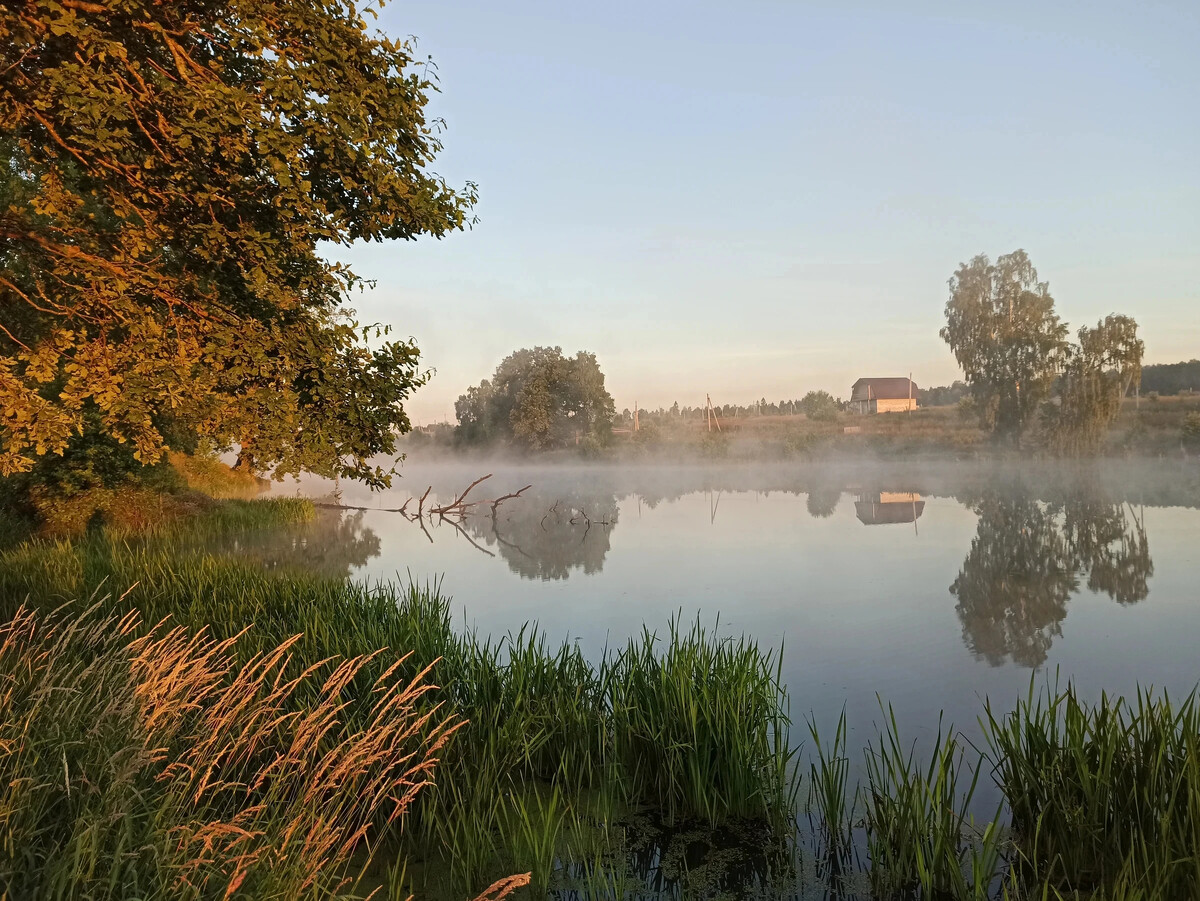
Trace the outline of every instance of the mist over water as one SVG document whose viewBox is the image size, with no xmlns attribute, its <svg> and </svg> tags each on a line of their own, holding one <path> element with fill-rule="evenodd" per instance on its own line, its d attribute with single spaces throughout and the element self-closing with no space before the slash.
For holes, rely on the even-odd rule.
<svg viewBox="0 0 1200 901">
<path fill-rule="evenodd" d="M 534 621 L 553 639 L 576 641 L 592 657 L 648 627 L 661 633 L 672 616 L 719 623 L 722 633 L 754 635 L 763 645 L 784 645 L 784 677 L 790 691 L 793 719 L 832 723 L 845 704 L 854 748 L 874 736 L 881 701 L 892 704 L 903 729 L 916 739 L 936 729 L 939 714 L 971 733 L 985 697 L 1004 710 L 1028 689 L 1030 678 L 1074 680 L 1085 697 L 1132 692 L 1138 683 L 1186 694 L 1200 678 L 1193 645 L 1200 626 L 1195 580 L 1200 542 L 1200 471 L 1184 464 L 1065 466 L 914 463 L 894 466 L 541 466 L 473 463 L 406 465 L 396 487 L 379 495 L 342 484 L 340 504 L 368 510 L 321 509 L 318 521 L 244 549 L 276 565 L 303 564 L 362 579 L 440 579 L 462 626 L 497 636 Z M 487 472 L 465 500 L 481 502 L 459 521 L 416 522 L 392 511 L 431 488 L 423 508 L 446 503 Z M 332 485 L 312 481 L 277 485 L 276 493 L 326 494 Z M 491 500 L 527 487 L 520 495 L 491 508 Z"/>
</svg>

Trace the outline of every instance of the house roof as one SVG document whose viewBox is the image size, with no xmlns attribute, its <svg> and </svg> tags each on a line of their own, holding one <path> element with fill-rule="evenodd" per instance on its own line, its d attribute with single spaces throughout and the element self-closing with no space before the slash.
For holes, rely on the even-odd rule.
<svg viewBox="0 0 1200 901">
<path fill-rule="evenodd" d="M 855 506 L 857 518 L 866 525 L 912 523 L 922 516 L 925 504 L 924 500 L 908 502 L 888 502 L 856 501 Z"/>
<path fill-rule="evenodd" d="M 910 397 L 916 398 L 919 390 L 915 383 L 904 377 L 887 377 L 883 378 L 859 378 L 852 387 L 851 401 L 874 399 L 906 399 Z"/>
</svg>

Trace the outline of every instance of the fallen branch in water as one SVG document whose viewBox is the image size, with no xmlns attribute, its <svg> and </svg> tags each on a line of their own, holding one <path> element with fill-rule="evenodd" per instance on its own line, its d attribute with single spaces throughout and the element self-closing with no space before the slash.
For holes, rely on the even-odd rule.
<svg viewBox="0 0 1200 901">
<path fill-rule="evenodd" d="M 431 508 L 431 515 L 435 514 L 442 516 L 453 513 L 459 513 L 463 511 L 467 508 L 475 505 L 475 503 L 465 505 L 464 500 L 469 492 L 477 485 L 492 477 L 490 473 L 477 479 L 468 486 L 452 503 L 439 507 Z"/>
<path fill-rule="evenodd" d="M 522 493 L 532 487 L 532 485 L 527 485 L 514 493 L 506 494 L 496 499 L 491 503 L 492 517 L 495 518 L 499 504 L 505 500 L 521 497 Z"/>
</svg>

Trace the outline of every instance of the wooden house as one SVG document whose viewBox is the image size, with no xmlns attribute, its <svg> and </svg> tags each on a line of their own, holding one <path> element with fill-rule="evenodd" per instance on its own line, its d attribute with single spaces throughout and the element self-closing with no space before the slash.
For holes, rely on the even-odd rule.
<svg viewBox="0 0 1200 901">
<path fill-rule="evenodd" d="M 860 378 L 852 387 L 850 402 L 851 410 L 861 413 L 880 413 L 909 411 L 917 409 L 917 399 L 918 388 L 910 378 L 898 377 Z"/>
<path fill-rule="evenodd" d="M 913 523 L 923 514 L 925 503 L 919 494 L 907 492 L 879 492 L 867 495 L 860 495 L 855 504 L 857 518 L 866 525 Z"/>
</svg>

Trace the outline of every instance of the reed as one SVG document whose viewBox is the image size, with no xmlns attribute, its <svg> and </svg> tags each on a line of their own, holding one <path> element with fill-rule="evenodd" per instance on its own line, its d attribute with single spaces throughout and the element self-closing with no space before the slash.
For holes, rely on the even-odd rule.
<svg viewBox="0 0 1200 901">
<path fill-rule="evenodd" d="M 1200 897 L 1200 700 L 1139 691 L 1134 699 L 1082 702 L 1073 688 L 1031 688 L 1013 709 L 984 706 L 979 747 L 950 727 L 921 747 L 904 739 L 890 708 L 862 760 L 863 785 L 854 784 L 844 714 L 827 742 L 812 723 L 808 802 L 828 865 L 803 868 L 794 858 L 799 773 L 778 652 L 695 621 L 640 635 L 594 660 L 528 626 L 496 639 L 455 630 L 439 584 L 366 584 L 205 553 L 194 538 L 165 529 L 150 539 L 118 540 L 100 533 L 72 543 L 39 541 L 0 552 L 0 773 L 0 880 L 11 897 L 216 897 L 240 878 L 236 893 L 267 898 L 384 890 L 385 897 L 466 898 L 485 890 L 581 898 L 755 896 L 790 891 L 805 871 L 843 897 L 947 899 L 1116 899 Z M 307 516 L 303 503 L 254 508 L 255 502 L 213 516 L 203 530 L 253 530 L 260 522 Z M 982 810 L 980 785 L 991 780 L 1003 800 Z M 530 887 L 500 881 L 513 872 L 529 872 Z"/>
<path fill-rule="evenodd" d="M 509 873 L 528 870 L 540 890 L 562 881 L 566 855 L 611 855 L 624 838 L 617 821 L 642 807 L 659 811 L 671 822 L 698 822 L 712 826 L 765 817 L 787 826 L 794 797 L 786 705 L 777 656 L 744 639 L 723 639 L 697 624 L 686 630 L 672 622 L 663 640 L 649 633 L 592 663 L 572 644 L 552 645 L 540 631 L 527 627 L 495 640 L 455 631 L 438 584 L 364 584 L 287 569 L 267 573 L 254 562 L 196 552 L 197 542 L 166 530 L 150 539 L 120 540 L 99 534 L 73 542 L 32 542 L 0 555 L 0 617 L 18 616 L 22 603 L 43 612 L 86 597 L 104 614 L 211 636 L 234 665 L 254 668 L 273 660 L 274 677 L 290 686 L 275 715 L 300 718 L 331 703 L 310 671 L 330 660 L 359 661 L 337 677 L 345 698 L 372 699 L 381 678 L 413 681 L 433 665 L 439 704 L 464 725 L 444 747 L 428 722 L 422 737 L 439 745 L 438 779 L 407 804 L 402 819 L 392 822 L 378 810 L 371 816 L 385 860 L 405 860 L 371 878 L 395 895 L 404 883 L 427 897 L 467 898 Z M 347 731 L 377 729 L 371 707 L 351 702 L 337 708 Z M 253 528 L 253 516 L 233 507 L 211 529 Z M 416 707 L 432 716 L 434 701 L 422 694 Z"/>
<path fill-rule="evenodd" d="M 999 714 L 988 704 L 985 729 L 997 770 L 997 777 L 1010 806 L 1017 850 L 1015 864 L 1023 879 L 1051 886 L 1060 892 L 1109 894 L 1152 891 L 1165 898 L 1200 897 L 1200 709 L 1195 691 L 1176 705 L 1168 696 L 1140 688 L 1132 701 L 1104 696 L 1095 705 L 1081 702 L 1073 685 L 1036 692 L 1032 683 L 1029 692 L 1011 713 Z"/>
</svg>

